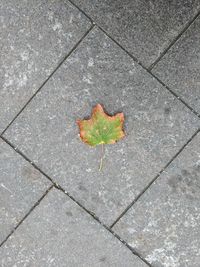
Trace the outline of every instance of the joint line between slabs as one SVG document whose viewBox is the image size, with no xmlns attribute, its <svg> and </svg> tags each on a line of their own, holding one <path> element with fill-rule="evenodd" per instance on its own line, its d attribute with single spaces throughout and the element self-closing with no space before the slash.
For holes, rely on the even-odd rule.
<svg viewBox="0 0 200 267">
<path fill-rule="evenodd" d="M 17 148 L 8 140 L 4 137 L 1 136 L 0 138 L 5 142 L 17 153 L 21 156 L 28 162 L 43 175 L 53 184 L 50 187 L 37 203 L 34 205 L 28 213 L 20 222 L 8 236 L 1 244 L 0 246 L 4 244 L 7 240 L 19 226 L 31 212 L 36 206 L 38 206 L 41 201 L 53 187 L 61 191 L 80 207 L 108 231 L 114 236 L 124 245 L 135 255 L 138 257 L 145 263 L 150 267 L 153 267 L 150 263 L 141 256 L 139 252 L 132 248 L 119 236 L 110 228 L 100 221 L 100 219 L 93 212 L 89 210 L 85 207 L 78 201 L 68 192 L 64 189 L 57 183 L 48 175 L 44 172 L 33 162 Z"/>
<path fill-rule="evenodd" d="M 130 53 L 121 45 L 105 30 L 97 23 L 81 8 L 71 0 L 68 0 L 69 2 L 81 12 L 90 20 L 92 24 L 97 26 L 99 28 L 111 39 L 121 48 L 142 67 L 150 73 L 151 73 L 151 71 L 154 67 L 162 58 L 168 51 L 180 38 L 187 30 L 193 23 L 198 17 L 200 14 L 200 8 L 194 16 L 194 17 L 189 20 L 177 36 L 172 40 L 168 46 L 161 54 L 148 68 L 144 67 L 142 63 L 135 57 Z"/>
<path fill-rule="evenodd" d="M 93 25 L 97 25 L 96 24 L 90 16 L 85 12 L 76 4 L 71 0 L 68 0 L 68 2 L 70 2 L 72 6 L 79 10 Z"/>
<path fill-rule="evenodd" d="M 153 78 L 158 82 L 166 89 L 177 99 L 189 109 L 193 114 L 199 118 L 200 118 L 200 114 L 197 112 L 189 105 L 178 95 L 171 89 L 161 80 L 147 68 L 139 61 L 125 49 L 116 41 L 103 29 L 97 25 L 110 39 L 114 42 L 128 55 L 139 65 Z"/>
<path fill-rule="evenodd" d="M 172 47 L 174 46 L 181 37 L 195 21 L 199 16 L 200 14 L 200 9 L 193 18 L 187 23 L 186 24 L 186 25 L 180 32 L 171 42 L 169 45 L 160 55 L 148 68 L 149 71 L 152 71 L 153 69 L 160 61 L 171 48 Z"/>
<path fill-rule="evenodd" d="M 125 52 L 139 65 L 153 78 L 158 82 L 166 89 L 177 99 L 189 109 L 193 114 L 199 118 L 200 118 L 200 114 L 197 112 L 189 105 L 178 95 L 171 89 L 161 80 L 154 74 L 150 71 L 140 62 L 125 49 L 116 41 L 105 31 L 101 27 L 97 26 L 114 42 Z"/>
<path fill-rule="evenodd" d="M 51 190 L 53 187 L 53 185 L 51 185 L 39 199 L 30 209 L 26 214 L 20 221 L 7 236 L 0 244 L 0 248 L 4 245 L 11 235 L 15 234 L 14 233 L 17 229 L 23 222 L 31 213 L 40 203 Z"/>
<path fill-rule="evenodd" d="M 161 175 L 166 169 L 179 155 L 188 145 L 195 137 L 200 131 L 200 127 L 190 138 L 181 148 L 171 159 L 161 170 L 154 178 L 154 179 L 150 181 L 150 182 L 136 197 L 125 209 L 117 218 L 110 226 L 110 228 L 113 228 L 128 211 L 145 193 L 153 184 Z"/>
<path fill-rule="evenodd" d="M 51 73 L 47 78 L 36 91 L 29 99 L 26 103 L 6 127 L 0 135 L 0 136 L 4 136 L 3 135 L 6 131 L 13 123 L 23 111 L 33 99 L 40 91 L 43 87 L 54 74 L 68 58 L 77 48 L 81 42 L 82 42 L 92 29 L 93 29 L 94 25 L 91 25 L 90 27 L 79 40 L 67 54 L 60 62 L 57 66 Z"/>
<path fill-rule="evenodd" d="M 152 70 L 154 66 L 152 68 L 151 66 L 156 63 L 155 62 L 148 68 L 147 68 L 136 58 L 121 45 L 108 33 L 99 25 L 94 22 L 92 18 L 88 15 L 78 6 L 71 0 L 67 0 L 81 12 L 89 19 L 92 24 L 90 28 L 89 29 L 67 55 L 59 64 L 46 80 L 43 83 L 39 88 L 33 95 L 19 112 L 3 131 L 0 135 L 1 137 L 15 120 L 31 101 L 40 90 L 46 83 L 62 64 L 71 54 L 77 47 L 87 35 L 93 28 L 95 25 L 101 30 L 116 44 L 138 64 L 147 72 L 160 83 L 171 93 L 188 108 L 199 118 L 200 118 L 200 114 L 197 112 L 191 107 L 171 89 L 154 74 L 150 71 Z M 159 58 L 161 59 L 164 55 L 182 35 L 190 26 L 196 19 L 200 14 L 200 10 L 195 16 L 188 24 L 184 29 L 175 39 L 169 46 L 166 50 L 163 55 L 163 56 Z"/>
<path fill-rule="evenodd" d="M 130 250 L 131 250 L 132 253 L 138 257 L 150 267 L 154 267 L 152 265 L 141 256 L 139 252 L 138 252 L 134 249 L 128 245 L 128 243 L 124 240 L 109 227 L 100 221 L 100 219 L 92 212 L 86 208 L 78 201 L 65 190 L 59 185 L 57 183 L 54 187 L 61 191 L 66 195 L 80 207 L 94 219 L 103 227 L 113 235 L 124 245 Z"/>
<path fill-rule="evenodd" d="M 162 81 L 154 74 L 151 72 L 150 68 L 151 66 L 148 68 L 144 66 L 141 62 L 128 51 L 117 41 L 105 30 L 97 23 L 77 5 L 74 2 L 73 4 L 73 0 L 67 0 L 73 5 L 81 12 L 95 25 L 108 37 L 119 47 L 128 55 L 148 73 L 155 79 L 163 86 L 181 102 L 195 115 L 199 118 L 200 118 L 200 114 L 197 112 L 188 104 L 178 95 L 171 89 Z M 192 20 L 186 25 L 182 31 L 175 39 L 176 40 L 172 41 L 166 50 L 165 53 L 170 49 L 173 45 L 182 35 L 190 26 L 196 19 L 200 14 L 200 10 L 199 10 Z M 155 63 L 154 61 L 153 65 Z"/>
<path fill-rule="evenodd" d="M 6 238 L 0 245 L 0 248 L 4 244 L 20 225 L 28 216 L 40 203 L 43 199 L 53 187 L 57 188 L 57 189 L 62 191 L 91 216 L 118 239 L 137 256 L 150 267 L 154 267 L 141 256 L 139 253 L 135 251 L 123 240 L 111 229 L 120 219 L 133 205 L 148 189 L 160 176 L 163 172 L 170 164 L 184 149 L 192 140 L 200 130 L 200 128 L 188 141 L 177 153 L 167 164 L 151 182 L 141 193 L 124 211 L 110 227 L 110 228 L 100 222 L 99 218 L 95 214 L 88 210 L 77 201 L 67 192 L 59 185 L 56 183 L 47 175 L 41 170 L 31 161 L 22 153 L 17 149 L 7 140 L 2 136 L 5 132 L 26 107 L 42 88 L 46 83 L 64 62 L 74 51 L 78 46 L 84 39 L 93 28 L 95 24 L 115 43 L 123 50 L 137 63 L 152 76 L 160 83 L 177 98 L 193 112 L 200 119 L 200 115 L 176 94 L 156 76 L 151 72 L 151 71 L 168 51 L 179 39 L 187 30 L 193 23 L 198 17 L 200 15 L 200 11 L 196 14 L 194 18 L 190 21 L 187 24 L 184 28 L 156 60 L 155 62 L 151 64 L 149 68 L 144 67 L 142 63 L 130 53 L 106 32 L 102 27 L 98 25 L 78 6 L 70 0 L 67 0 L 88 18 L 92 24 L 91 26 L 82 37 L 58 65 L 45 81 L 42 84 L 39 88 L 27 102 L 24 106 L 14 118 L 3 131 L 0 136 L 4 141 L 8 144 L 19 154 L 35 168 L 41 172 L 41 173 L 53 183 L 49 188 L 44 194 L 35 204 Z"/>
</svg>

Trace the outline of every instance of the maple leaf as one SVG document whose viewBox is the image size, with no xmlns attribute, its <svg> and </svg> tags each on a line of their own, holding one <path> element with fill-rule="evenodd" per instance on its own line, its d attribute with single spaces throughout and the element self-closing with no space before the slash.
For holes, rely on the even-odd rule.
<svg viewBox="0 0 200 267">
<path fill-rule="evenodd" d="M 110 116 L 105 113 L 102 106 L 98 103 L 93 109 L 91 119 L 85 120 L 77 120 L 77 123 L 79 127 L 80 131 L 80 136 L 83 142 L 86 143 L 91 146 L 94 146 L 102 144 L 112 144 L 116 142 L 120 139 L 124 137 L 125 135 L 124 130 L 123 132 L 124 115 L 123 113 L 119 113 L 113 116 Z"/>
<path fill-rule="evenodd" d="M 80 132 L 80 136 L 83 142 L 91 146 L 94 146 L 101 145 L 102 149 L 101 162 L 100 160 L 99 170 L 101 171 L 103 163 L 104 153 L 104 144 L 113 144 L 125 136 L 123 129 L 124 118 L 124 114 L 123 113 L 119 113 L 113 116 L 110 116 L 105 113 L 102 106 L 98 103 L 93 109 L 91 119 L 87 120 L 77 120 L 77 123 L 79 127 Z"/>
</svg>

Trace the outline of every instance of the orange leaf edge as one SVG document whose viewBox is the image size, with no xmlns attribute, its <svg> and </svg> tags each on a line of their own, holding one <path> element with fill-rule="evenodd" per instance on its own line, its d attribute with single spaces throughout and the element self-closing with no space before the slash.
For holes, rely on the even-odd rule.
<svg viewBox="0 0 200 267">
<path fill-rule="evenodd" d="M 105 115 L 106 116 L 108 120 L 113 120 L 117 118 L 115 117 L 119 117 L 122 124 L 122 134 L 120 138 L 124 138 L 126 135 L 125 131 L 124 130 L 123 124 L 125 119 L 124 117 L 124 113 L 118 113 L 115 115 L 111 116 L 105 113 L 104 110 L 103 106 L 101 104 L 97 104 L 93 109 L 92 111 L 92 115 L 94 114 L 98 111 Z M 85 120 L 81 120 L 79 119 L 76 121 L 79 127 L 80 137 L 84 142 L 91 146 L 92 146 L 84 136 L 85 131 L 83 130 L 82 123 L 85 121 L 92 123 L 92 116 L 91 119 Z M 113 144 L 117 142 L 116 140 L 112 140 L 114 141 L 111 143 L 109 144 Z"/>
</svg>

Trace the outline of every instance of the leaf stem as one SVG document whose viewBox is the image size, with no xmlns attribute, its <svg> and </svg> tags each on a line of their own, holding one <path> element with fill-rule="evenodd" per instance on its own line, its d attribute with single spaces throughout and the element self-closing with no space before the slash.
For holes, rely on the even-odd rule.
<svg viewBox="0 0 200 267">
<path fill-rule="evenodd" d="M 105 154 L 104 148 L 104 144 L 102 144 L 101 147 L 101 156 L 99 168 L 99 171 L 101 171 L 103 166 L 104 152 Z"/>
</svg>

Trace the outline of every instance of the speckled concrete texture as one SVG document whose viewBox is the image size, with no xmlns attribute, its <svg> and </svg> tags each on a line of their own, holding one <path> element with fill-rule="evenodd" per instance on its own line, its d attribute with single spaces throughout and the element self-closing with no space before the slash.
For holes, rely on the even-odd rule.
<svg viewBox="0 0 200 267">
<path fill-rule="evenodd" d="M 127 50 L 147 67 L 153 63 L 164 51 L 183 29 L 188 22 L 190 20 L 195 16 L 200 8 L 200 0 L 178 0 L 174 1 L 159 0 L 155 1 L 137 0 L 127 0 L 123 1 L 119 0 L 112 1 L 102 0 L 71 0 L 75 3 L 98 23 L 106 31 Z"/>
<path fill-rule="evenodd" d="M 200 18 L 197 19 L 179 40 L 168 52 L 157 65 L 153 70 L 154 75 L 155 74 L 171 88 L 175 92 L 184 99 L 184 101 L 192 107 L 200 114 L 200 44 Z"/>
<path fill-rule="evenodd" d="M 24 0 L 10 1 L 1 0 L 0 6 L 0 266 L 5 267 L 97 267 L 103 266 L 108 267 L 199 267 L 200 257 L 200 204 L 200 141 L 199 56 L 200 0 L 155 1 L 53 0 Z M 90 117 L 92 109 L 97 103 L 101 104 L 110 116 L 122 111 L 125 116 L 124 130 L 127 136 L 115 144 L 106 145 L 102 170 L 98 171 L 102 155 L 101 146 L 91 147 L 80 140 L 77 120 Z"/>
<path fill-rule="evenodd" d="M 29 163 L 19 155 L 7 144 L 0 138 L 0 245 L 21 220 L 28 212 L 37 201 L 45 192 L 49 188 L 51 184 L 46 178 Z"/>
<path fill-rule="evenodd" d="M 139 200 L 114 227 L 114 230 L 134 248 L 136 248 L 153 266 L 174 267 L 198 267 L 200 260 L 200 171 L 200 134 L 198 134 L 176 159 L 170 165 L 160 177 Z"/>
<path fill-rule="evenodd" d="M 0 250 L 0 265 L 3 267 L 19 266 L 40 267 L 58 266 L 69 267 L 80 266 L 84 267 L 103 266 L 120 267 L 122 266 L 127 267 L 131 266 L 138 267 L 146 267 L 148 266 L 135 256 L 135 255 L 110 233 L 102 227 L 99 223 L 95 221 L 82 209 L 66 196 L 63 192 L 53 189 L 45 198 L 29 217 L 9 239 Z"/>
<path fill-rule="evenodd" d="M 7 125 L 21 109 L 41 85 L 50 74 L 90 27 L 90 23 L 87 18 L 69 3 L 66 1 L 55 1 L 45 0 L 27 1 L 25 0 L 17 1 L 4 0 L 0 2 L 0 44 L 1 48 L 0 59 L 0 125 L 0 134 Z"/>
<path fill-rule="evenodd" d="M 95 28 L 78 48 L 48 82 L 30 104 L 3 135 L 7 138 L 67 191 L 107 224 L 111 224 L 126 207 L 157 174 L 200 126 L 199 119 L 195 116 L 171 94 L 131 59 L 99 29 Z M 90 116 L 91 108 L 97 103 L 103 103 L 108 113 L 120 111 L 124 112 L 126 119 L 125 129 L 127 136 L 124 140 L 115 145 L 107 146 L 103 171 L 99 173 L 98 168 L 101 149 L 88 147 L 79 140 L 76 119 Z"/>
</svg>

